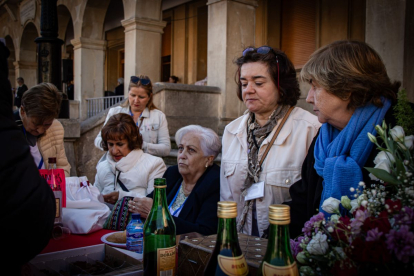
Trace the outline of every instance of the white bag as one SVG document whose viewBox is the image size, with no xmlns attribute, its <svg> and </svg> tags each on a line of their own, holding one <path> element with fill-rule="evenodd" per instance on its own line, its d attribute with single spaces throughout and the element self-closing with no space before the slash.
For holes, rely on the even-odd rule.
<svg viewBox="0 0 414 276">
<path fill-rule="evenodd" d="M 71 232 L 75 234 L 87 234 L 102 229 L 103 225 L 110 213 L 110 210 L 104 202 L 103 198 L 98 189 L 94 186 L 89 184 L 86 176 L 79 177 L 66 177 L 66 208 L 62 208 L 63 226 L 70 228 Z"/>
</svg>

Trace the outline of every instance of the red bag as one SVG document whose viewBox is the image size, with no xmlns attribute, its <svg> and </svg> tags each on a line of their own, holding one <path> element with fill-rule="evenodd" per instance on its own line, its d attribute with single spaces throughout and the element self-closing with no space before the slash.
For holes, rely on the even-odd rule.
<svg viewBox="0 0 414 276">
<path fill-rule="evenodd" d="M 59 191 L 59 189 L 62 193 L 62 207 L 66 207 L 66 183 L 65 174 L 63 169 L 53 169 L 54 175 L 50 175 L 50 171 L 46 169 L 40 169 L 39 172 L 42 177 L 46 179 L 47 182 L 50 186 L 52 177 L 55 177 L 56 187 L 51 187 L 53 191 Z"/>
</svg>

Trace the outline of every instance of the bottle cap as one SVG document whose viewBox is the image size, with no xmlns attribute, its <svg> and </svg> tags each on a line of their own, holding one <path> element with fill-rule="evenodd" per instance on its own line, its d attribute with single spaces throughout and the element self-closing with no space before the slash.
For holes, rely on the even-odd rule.
<svg viewBox="0 0 414 276">
<path fill-rule="evenodd" d="M 164 178 L 155 178 L 154 181 L 154 188 L 165 188 L 167 187 L 166 183 L 166 179 Z"/>
<path fill-rule="evenodd" d="M 232 201 L 220 201 L 219 203 L 218 201 L 217 216 L 220 218 L 236 218 L 237 216 L 237 206 L 236 202 Z"/>
<path fill-rule="evenodd" d="M 269 222 L 272 224 L 282 225 L 286 225 L 290 224 L 290 206 L 281 204 L 277 204 L 273 205 L 269 205 Z"/>
<path fill-rule="evenodd" d="M 49 157 L 48 160 L 49 164 L 52 163 L 56 163 L 56 157 Z"/>
<path fill-rule="evenodd" d="M 137 220 L 135 219 L 140 219 L 140 214 L 138 213 L 132 213 L 132 219 Z"/>
</svg>

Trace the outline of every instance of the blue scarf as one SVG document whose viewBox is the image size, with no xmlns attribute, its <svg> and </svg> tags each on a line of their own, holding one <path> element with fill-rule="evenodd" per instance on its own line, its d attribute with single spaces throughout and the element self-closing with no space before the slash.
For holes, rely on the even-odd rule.
<svg viewBox="0 0 414 276">
<path fill-rule="evenodd" d="M 357 189 L 359 182 L 363 180 L 362 168 L 365 164 L 369 156 L 374 145 L 368 138 L 367 133 L 369 132 L 376 136 L 375 126 L 381 124 L 384 117 L 391 104 L 390 100 L 382 98 L 383 107 L 377 107 L 372 104 L 362 107 L 356 109 L 346 127 L 340 131 L 326 122 L 322 125 L 316 142 L 314 151 L 315 161 L 314 167 L 318 174 L 324 179 L 323 184 L 323 189 L 319 209 L 327 217 L 331 215 L 322 210 L 321 206 L 326 199 L 332 197 L 340 200 L 342 196 L 347 195 L 351 200 L 355 192 L 350 192 L 351 187 Z"/>
</svg>

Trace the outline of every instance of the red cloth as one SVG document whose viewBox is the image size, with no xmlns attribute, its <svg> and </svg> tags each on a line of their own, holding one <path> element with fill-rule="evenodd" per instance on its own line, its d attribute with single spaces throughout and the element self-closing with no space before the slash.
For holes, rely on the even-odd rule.
<svg viewBox="0 0 414 276">
<path fill-rule="evenodd" d="M 101 230 L 88 234 L 83 235 L 73 234 L 70 235 L 66 238 L 59 240 L 50 239 L 49 243 L 43 250 L 40 254 L 48 253 L 58 251 L 66 250 L 76 248 L 84 247 L 93 245 L 102 244 L 101 237 L 106 234 L 112 232 L 116 232 L 118 231 L 102 229 Z"/>
</svg>

